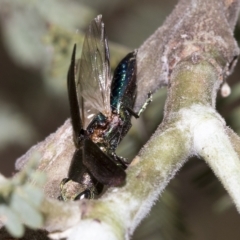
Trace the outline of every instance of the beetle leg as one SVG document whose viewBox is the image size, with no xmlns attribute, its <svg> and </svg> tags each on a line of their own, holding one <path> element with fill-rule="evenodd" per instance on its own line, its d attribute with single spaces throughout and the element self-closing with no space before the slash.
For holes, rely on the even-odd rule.
<svg viewBox="0 0 240 240">
<path fill-rule="evenodd" d="M 58 200 L 63 201 L 64 201 L 63 193 L 61 192 L 63 192 L 63 188 L 66 183 L 70 180 L 69 178 L 66 178 L 62 179 L 62 180 L 60 184 L 60 191 L 61 195 L 59 197 L 58 195 Z"/>
<path fill-rule="evenodd" d="M 142 112 L 145 111 L 145 110 L 147 107 L 152 101 L 152 94 L 150 91 L 148 94 L 148 97 L 144 104 L 142 106 L 138 113 L 135 113 L 131 108 L 127 107 L 126 108 L 130 113 L 130 114 L 136 118 L 139 118 Z"/>
<path fill-rule="evenodd" d="M 152 101 L 152 94 L 150 91 L 148 94 L 148 97 L 144 104 L 142 106 L 137 115 L 138 115 L 138 118 L 140 116 L 143 111 L 145 111 L 145 110 L 147 107 Z"/>
<path fill-rule="evenodd" d="M 119 156 L 114 152 L 112 152 L 111 155 L 117 163 L 117 165 L 118 165 L 124 169 L 124 170 L 128 167 L 129 163 L 127 159 L 123 157 Z"/>
</svg>

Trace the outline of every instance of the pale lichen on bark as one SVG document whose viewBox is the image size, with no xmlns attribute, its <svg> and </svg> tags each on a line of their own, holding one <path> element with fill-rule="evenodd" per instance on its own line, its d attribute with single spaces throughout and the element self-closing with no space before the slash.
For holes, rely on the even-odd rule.
<svg viewBox="0 0 240 240">
<path fill-rule="evenodd" d="M 58 231 L 62 232 L 71 239 L 77 239 L 80 230 L 82 239 L 92 239 L 94 233 L 100 239 L 107 239 L 109 231 L 115 239 L 129 239 L 135 228 L 148 212 L 153 204 L 170 180 L 190 156 L 195 155 L 203 158 L 212 168 L 232 197 L 240 212 L 239 183 L 240 176 L 239 151 L 240 139 L 233 131 L 226 127 L 225 122 L 215 109 L 216 94 L 220 86 L 233 69 L 239 50 L 233 35 L 233 31 L 239 11 L 240 1 L 220 0 L 181 0 L 166 21 L 138 50 L 138 96 L 135 109 L 138 110 L 146 98 L 148 91 L 155 92 L 159 87 L 168 86 L 168 95 L 165 106 L 163 121 L 153 136 L 140 152 L 127 170 L 127 176 L 126 185 L 120 188 L 110 188 L 99 200 L 74 202 L 70 204 L 58 203 L 46 199 L 43 207 L 43 211 L 46 218 L 46 228 L 49 232 Z M 56 198 L 59 193 L 59 184 L 62 178 L 66 177 L 67 171 L 74 149 L 71 137 L 71 127 L 68 120 L 62 127 L 43 142 L 38 144 L 17 162 L 17 168 L 21 169 L 35 151 L 42 155 L 42 161 L 39 168 L 48 174 L 48 181 L 44 188 L 48 197 Z M 75 212 L 76 216 L 71 216 L 69 221 L 68 211 Z M 95 226 L 93 231 L 86 223 Z M 226 172 L 224 166 L 230 161 Z M 61 235 L 57 234 L 52 236 L 58 239 Z M 222 153 L 225 159 L 220 158 Z M 230 178 L 231 173 L 235 173 Z"/>
</svg>

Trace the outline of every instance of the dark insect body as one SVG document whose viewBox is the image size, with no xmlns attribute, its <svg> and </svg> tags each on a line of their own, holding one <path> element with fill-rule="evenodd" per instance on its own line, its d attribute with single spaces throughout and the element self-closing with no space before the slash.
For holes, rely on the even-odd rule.
<svg viewBox="0 0 240 240">
<path fill-rule="evenodd" d="M 133 112 L 133 108 L 136 96 L 136 51 L 129 53 L 119 64 L 115 70 L 112 78 L 110 73 L 108 44 L 101 16 L 99 16 L 91 22 L 84 41 L 81 59 L 75 64 L 76 45 L 74 46 L 71 63 L 69 69 L 67 79 L 71 118 L 73 130 L 73 137 L 76 148 L 69 170 L 68 178 L 62 180 L 60 200 L 74 199 L 93 198 L 102 192 L 104 185 L 109 186 L 119 186 L 124 183 L 126 176 L 125 170 L 128 164 L 124 158 L 117 156 L 115 152 L 117 147 L 122 139 L 127 133 L 131 127 L 131 115 L 137 117 L 150 101 L 150 96 L 148 101 L 138 113 Z M 76 193 L 72 194 L 66 186 L 70 181 L 78 183 L 78 188 Z"/>
</svg>

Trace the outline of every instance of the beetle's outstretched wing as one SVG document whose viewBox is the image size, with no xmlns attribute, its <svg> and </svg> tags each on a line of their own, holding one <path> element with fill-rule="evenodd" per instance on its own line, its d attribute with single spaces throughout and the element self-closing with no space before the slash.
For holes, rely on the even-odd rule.
<svg viewBox="0 0 240 240">
<path fill-rule="evenodd" d="M 82 106 L 80 108 L 84 116 L 83 120 L 84 124 L 84 128 L 88 125 L 90 114 L 86 111 L 90 108 L 88 107 L 92 108 L 90 112 L 94 112 L 93 109 L 106 115 L 110 114 L 111 110 L 110 103 L 110 93 L 111 75 L 109 63 L 109 51 L 107 39 L 105 33 L 104 24 L 102 21 L 102 17 L 103 16 L 99 15 L 92 21 L 88 29 L 84 40 L 81 57 L 78 64 L 77 69 L 77 83 L 78 99 Z"/>
<path fill-rule="evenodd" d="M 125 181 L 126 176 L 126 172 L 121 168 L 116 165 L 113 160 L 112 160 L 94 143 L 89 139 L 85 139 L 83 143 L 83 155 L 84 153 L 83 163 L 95 178 L 101 183 L 108 186 L 118 186 L 122 185 Z"/>
<path fill-rule="evenodd" d="M 82 127 L 83 129 L 82 123 L 82 119 L 81 119 L 79 106 L 77 94 L 76 90 L 75 73 L 75 61 L 76 49 L 76 45 L 75 43 L 73 50 L 71 61 L 69 68 L 67 77 L 68 95 L 70 106 L 70 114 L 72 123 L 73 131 L 73 136 L 75 145 L 78 146 L 79 133 L 80 134 L 81 132 Z"/>
</svg>

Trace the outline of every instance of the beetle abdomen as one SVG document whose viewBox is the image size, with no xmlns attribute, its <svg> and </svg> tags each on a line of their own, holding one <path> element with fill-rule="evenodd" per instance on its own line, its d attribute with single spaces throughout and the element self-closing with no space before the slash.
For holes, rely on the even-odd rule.
<svg viewBox="0 0 240 240">
<path fill-rule="evenodd" d="M 123 98 L 127 97 L 128 93 L 128 91 L 131 95 L 130 99 L 132 100 L 132 106 L 136 98 L 132 96 L 135 95 L 136 87 L 136 51 L 135 51 L 126 55 L 126 56 L 118 65 L 114 72 L 114 75 L 111 86 L 111 93 L 110 102 L 112 110 L 112 111 L 116 111 L 119 112 L 119 108 Z"/>
</svg>

